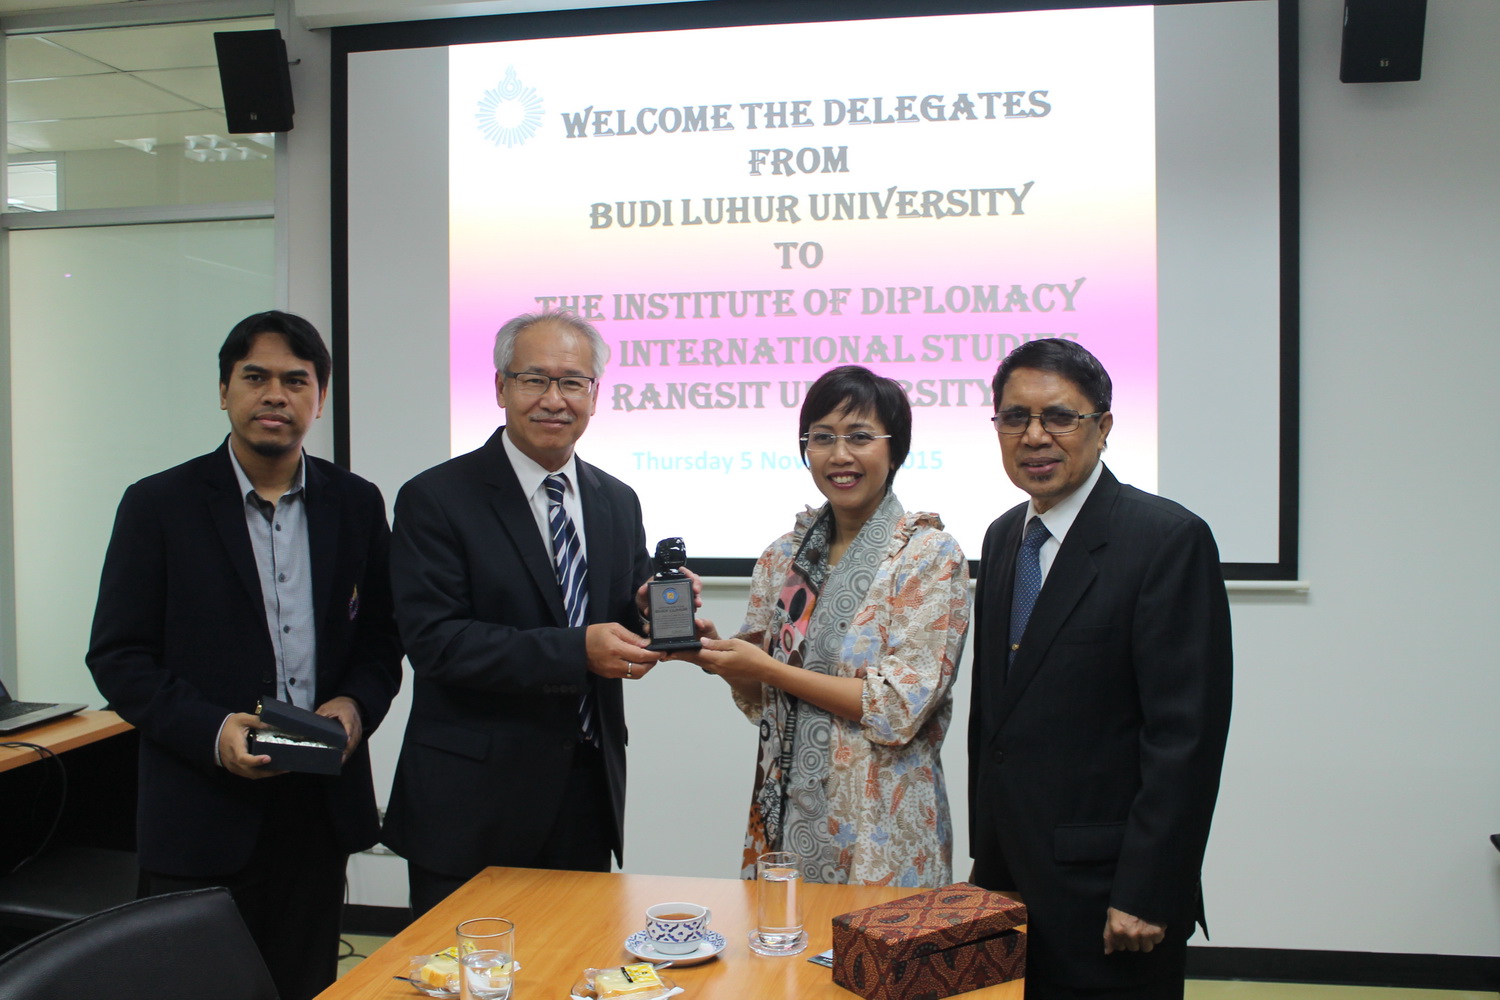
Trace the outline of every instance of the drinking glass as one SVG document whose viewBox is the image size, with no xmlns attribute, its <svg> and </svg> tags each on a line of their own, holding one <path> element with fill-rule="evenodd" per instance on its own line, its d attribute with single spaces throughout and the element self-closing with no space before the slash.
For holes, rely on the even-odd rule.
<svg viewBox="0 0 1500 1000">
<path fill-rule="evenodd" d="M 759 856 L 757 863 L 758 900 L 756 929 L 749 936 L 750 948 L 757 953 L 769 956 L 791 956 L 801 952 L 807 947 L 807 937 L 804 932 L 799 888 L 802 878 L 800 856 L 791 852 L 771 852 Z"/>
<path fill-rule="evenodd" d="M 510 997 L 514 971 L 514 924 L 506 918 L 483 917 L 464 920 L 456 927 L 462 1000 L 506 1000 Z"/>
</svg>

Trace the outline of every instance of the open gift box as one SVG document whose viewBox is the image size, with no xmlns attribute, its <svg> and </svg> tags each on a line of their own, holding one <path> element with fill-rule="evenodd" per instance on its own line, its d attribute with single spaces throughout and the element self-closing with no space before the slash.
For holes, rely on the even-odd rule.
<svg viewBox="0 0 1500 1000">
<path fill-rule="evenodd" d="M 273 728 L 251 731 L 248 743 L 249 753 L 270 755 L 269 769 L 328 775 L 339 775 L 347 734 L 340 722 L 276 699 L 266 698 L 258 705 L 256 714 Z"/>
<path fill-rule="evenodd" d="M 833 982 L 870 1000 L 910 1000 L 914 998 L 943 998 L 1025 976 L 1026 935 L 1019 927 L 1027 922 L 1026 906 L 1002 895 L 965 882 L 837 916 L 833 920 Z"/>
</svg>

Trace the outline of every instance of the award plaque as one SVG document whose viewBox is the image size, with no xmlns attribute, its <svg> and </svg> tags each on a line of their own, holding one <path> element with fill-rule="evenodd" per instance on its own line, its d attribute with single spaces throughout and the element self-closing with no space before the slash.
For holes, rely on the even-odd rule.
<svg viewBox="0 0 1500 1000">
<path fill-rule="evenodd" d="M 666 538 L 658 543 L 654 559 L 657 572 L 647 585 L 652 640 L 646 648 L 655 651 L 697 650 L 702 647 L 696 636 L 694 599 L 692 581 L 681 569 L 686 560 L 684 541 L 680 538 Z"/>
</svg>

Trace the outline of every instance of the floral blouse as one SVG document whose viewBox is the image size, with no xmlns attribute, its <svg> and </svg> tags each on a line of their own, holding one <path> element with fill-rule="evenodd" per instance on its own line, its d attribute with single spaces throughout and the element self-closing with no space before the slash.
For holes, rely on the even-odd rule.
<svg viewBox="0 0 1500 1000">
<path fill-rule="evenodd" d="M 863 716 L 858 723 L 836 716 L 826 787 L 830 836 L 839 849 L 839 866 L 847 883 L 936 888 L 951 883 L 952 828 L 939 754 L 952 714 L 951 689 L 969 626 L 968 564 L 956 540 L 944 531 L 940 518 L 933 513 L 907 512 L 900 515 L 866 599 L 850 620 L 835 675 L 864 679 Z M 742 636 L 764 637 L 765 642 L 777 595 L 803 539 L 820 512 L 811 508 L 798 515 L 795 528 L 766 549 L 756 564 Z M 758 726 L 773 689 L 765 687 L 760 705 L 735 697 L 738 707 Z"/>
</svg>

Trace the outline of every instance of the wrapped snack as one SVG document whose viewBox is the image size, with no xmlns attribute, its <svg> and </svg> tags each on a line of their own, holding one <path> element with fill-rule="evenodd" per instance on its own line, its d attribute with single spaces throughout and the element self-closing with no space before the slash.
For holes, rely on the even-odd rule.
<svg viewBox="0 0 1500 1000">
<path fill-rule="evenodd" d="M 586 975 L 596 997 L 600 1000 L 613 1000 L 620 997 L 629 1000 L 655 1000 L 668 995 L 670 989 L 658 975 L 653 965 L 646 963 L 637 963 L 608 969 L 586 969 Z"/>
<path fill-rule="evenodd" d="M 414 968 L 410 977 L 414 983 L 428 990 L 458 994 L 460 987 L 459 978 L 460 970 L 456 947 L 451 947 L 441 952 L 426 957 L 420 966 L 416 966 L 419 959 L 413 959 Z"/>
</svg>

